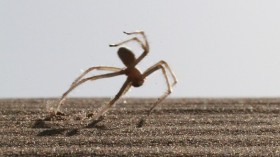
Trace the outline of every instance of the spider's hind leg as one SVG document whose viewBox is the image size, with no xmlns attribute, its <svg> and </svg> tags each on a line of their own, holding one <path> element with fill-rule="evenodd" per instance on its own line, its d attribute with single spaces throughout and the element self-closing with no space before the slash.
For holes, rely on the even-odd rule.
<svg viewBox="0 0 280 157">
<path fill-rule="evenodd" d="M 165 63 L 164 61 L 160 61 L 160 62 L 156 64 L 148 69 L 143 73 L 144 77 L 145 78 L 154 72 L 158 70 L 162 70 L 163 75 L 165 79 L 167 87 L 167 91 L 159 98 L 158 99 L 154 104 L 149 111 L 148 116 L 151 113 L 154 108 L 168 96 L 172 91 L 172 86 L 170 84 L 169 78 L 168 78 L 164 64 Z"/>
<path fill-rule="evenodd" d="M 158 99 L 149 110 L 148 112 L 148 116 L 149 116 L 155 107 L 159 104 L 172 92 L 172 88 L 177 82 L 177 80 L 174 74 L 171 70 L 167 63 L 165 61 L 161 61 L 146 70 L 143 74 L 144 78 L 145 78 L 154 72 L 158 70 L 162 70 L 162 72 L 164 76 L 167 86 L 167 91 L 159 98 Z M 173 81 L 172 86 L 170 83 L 166 72 L 166 68 L 171 74 L 174 82 Z M 141 127 L 145 124 L 146 120 L 145 118 L 142 118 L 137 125 L 137 127 Z"/>
<path fill-rule="evenodd" d="M 86 83 L 84 82 L 92 81 L 104 78 L 114 77 L 115 76 L 122 75 L 124 74 L 123 71 L 119 71 L 115 72 L 104 74 L 94 76 L 86 78 L 79 80 L 70 86 L 70 87 L 62 96 L 58 105 L 55 113 L 58 114 L 63 113 L 60 110 L 61 105 L 63 105 L 65 100 L 66 100 L 66 97 L 69 93 L 82 84 Z"/>
</svg>

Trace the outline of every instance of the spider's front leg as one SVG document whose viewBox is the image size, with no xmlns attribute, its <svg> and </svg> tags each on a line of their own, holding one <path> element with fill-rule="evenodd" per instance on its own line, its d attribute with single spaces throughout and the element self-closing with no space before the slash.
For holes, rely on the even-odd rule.
<svg viewBox="0 0 280 157">
<path fill-rule="evenodd" d="M 140 44 L 143 49 L 145 49 L 148 45 L 147 39 L 145 33 L 142 31 L 128 32 L 124 31 L 123 33 L 125 33 L 127 35 L 141 34 L 143 37 L 145 41 L 145 44 L 140 40 L 136 37 L 134 37 L 130 39 L 126 40 L 116 44 L 111 44 L 108 46 L 113 47 L 114 47 L 122 45 L 132 41 L 135 41 Z"/>
<path fill-rule="evenodd" d="M 136 35 L 134 34 L 138 35 L 137 34 L 143 35 L 142 36 L 144 40 L 144 47 L 142 46 L 143 49 L 145 49 L 149 50 L 149 44 L 146 36 L 144 32 L 145 31 L 140 31 L 128 32 L 124 31 L 123 33 L 127 34 L 128 35 Z"/>
<path fill-rule="evenodd" d="M 140 44 L 143 49 L 145 46 L 142 42 L 142 41 L 137 38 L 138 37 L 133 37 L 133 38 L 123 41 L 119 43 L 113 44 L 109 44 L 110 47 L 115 47 L 120 46 L 129 42 L 134 41 L 135 41 Z"/>
<path fill-rule="evenodd" d="M 145 31 L 140 31 L 128 32 L 124 31 L 123 33 L 127 34 L 128 35 L 133 35 L 137 34 L 135 35 L 139 34 L 142 35 L 143 38 L 145 42 L 145 46 L 148 47 L 148 43 L 147 38 L 144 32 Z"/>
<path fill-rule="evenodd" d="M 140 44 L 140 45 L 144 51 L 143 52 L 135 61 L 135 63 L 131 66 L 136 66 L 149 52 L 149 44 L 147 40 L 147 38 L 144 32 L 145 31 L 136 31 L 134 32 L 124 32 L 125 34 L 130 35 L 135 35 L 139 34 L 142 35 L 143 39 L 144 39 L 144 43 L 136 37 L 132 38 L 116 44 L 110 44 L 110 47 L 114 47 L 122 45 L 132 41 L 135 41 Z"/>
</svg>

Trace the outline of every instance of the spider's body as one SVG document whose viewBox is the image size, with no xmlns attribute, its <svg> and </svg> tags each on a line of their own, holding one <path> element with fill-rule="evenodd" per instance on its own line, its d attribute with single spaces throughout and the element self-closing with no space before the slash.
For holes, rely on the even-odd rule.
<svg viewBox="0 0 280 157">
<path fill-rule="evenodd" d="M 134 69 L 126 69 L 126 73 L 124 74 L 126 74 L 128 78 L 126 79 L 128 79 L 132 82 L 132 86 L 135 87 L 139 87 L 143 85 L 144 81 L 143 75 L 141 73 L 137 68 L 132 68 Z"/>
<path fill-rule="evenodd" d="M 134 65 L 136 60 L 135 56 L 132 51 L 125 47 L 120 47 L 118 51 L 118 55 L 119 57 L 125 65 L 127 67 L 124 71 L 125 74 L 132 83 L 132 86 L 137 87 L 143 86 L 144 80 L 142 73 Z"/>
<path fill-rule="evenodd" d="M 137 87 L 139 87 L 143 85 L 144 81 L 143 75 L 141 73 L 137 68 L 127 68 L 125 71 L 126 76 L 127 74 L 128 80 L 130 80 L 132 82 L 132 86 Z"/>
<path fill-rule="evenodd" d="M 88 81 L 96 80 L 98 79 L 112 77 L 120 75 L 126 75 L 127 78 L 120 90 L 114 98 L 110 101 L 108 105 L 104 107 L 101 111 L 94 115 L 94 118 L 97 119 L 110 109 L 116 102 L 120 97 L 126 93 L 131 86 L 135 87 L 139 87 L 143 85 L 145 78 L 154 72 L 158 70 L 162 70 L 168 88 L 166 93 L 162 95 L 149 111 L 149 115 L 153 109 L 163 100 L 168 96 L 171 92 L 172 87 L 178 82 L 174 74 L 171 70 L 169 66 L 165 61 L 161 61 L 152 66 L 142 73 L 135 67 L 149 52 L 149 45 L 145 35 L 143 31 L 137 31 L 129 33 L 125 32 L 125 34 L 130 35 L 139 34 L 143 36 L 144 42 L 143 42 L 136 37 L 129 39 L 117 44 L 111 44 L 110 47 L 116 47 L 132 41 L 136 41 L 144 50 L 142 54 L 137 58 L 135 56 L 133 52 L 129 49 L 125 47 L 120 47 L 118 51 L 118 55 L 119 57 L 126 67 L 125 69 L 114 67 L 103 66 L 91 67 L 84 72 L 74 81 L 70 87 L 63 95 L 57 108 L 56 113 L 60 113 L 59 111 L 60 107 L 64 102 L 67 95 L 74 89 L 78 86 Z M 111 73 L 103 74 L 91 77 L 83 78 L 86 74 L 94 70 L 104 70 L 111 71 Z M 167 76 L 166 70 L 168 70 L 173 78 L 173 82 L 171 85 Z M 92 115 L 94 114 L 89 114 Z"/>
</svg>

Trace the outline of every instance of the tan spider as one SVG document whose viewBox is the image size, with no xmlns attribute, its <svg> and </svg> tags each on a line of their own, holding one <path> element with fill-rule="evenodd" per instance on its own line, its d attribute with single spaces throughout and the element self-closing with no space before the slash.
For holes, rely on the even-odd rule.
<svg viewBox="0 0 280 157">
<path fill-rule="evenodd" d="M 154 108 L 172 92 L 172 87 L 178 82 L 174 74 L 171 70 L 168 64 L 163 60 L 157 63 L 149 68 L 143 73 L 140 72 L 136 67 L 136 66 L 149 52 L 149 45 L 144 32 L 142 31 L 129 32 L 131 33 L 124 32 L 125 34 L 130 35 L 134 35 L 141 34 L 144 40 L 144 43 L 136 37 L 124 41 L 117 44 L 111 44 L 110 47 L 116 47 L 132 41 L 135 41 L 140 44 L 144 51 L 137 59 L 132 51 L 125 47 L 120 47 L 118 51 L 118 55 L 124 64 L 125 64 L 126 68 L 121 68 L 105 66 L 98 66 L 89 68 L 84 72 L 76 79 L 74 81 L 70 87 L 62 96 L 56 111 L 56 114 L 60 114 L 60 107 L 64 102 L 67 95 L 74 89 L 80 85 L 88 81 L 91 81 L 99 79 L 112 77 L 126 74 L 127 78 L 120 90 L 114 98 L 100 111 L 92 118 L 98 119 L 114 105 L 118 99 L 128 91 L 131 86 L 138 87 L 142 86 L 144 82 L 145 78 L 157 70 L 162 70 L 167 86 L 167 92 L 165 93 L 157 100 L 149 111 L 149 115 Z M 111 73 L 103 74 L 95 76 L 83 78 L 86 74 L 94 70 L 102 70 L 111 71 Z M 173 79 L 173 83 L 171 85 L 166 73 L 166 69 L 169 71 Z M 93 114 L 89 114 L 89 116 L 93 116 Z"/>
</svg>

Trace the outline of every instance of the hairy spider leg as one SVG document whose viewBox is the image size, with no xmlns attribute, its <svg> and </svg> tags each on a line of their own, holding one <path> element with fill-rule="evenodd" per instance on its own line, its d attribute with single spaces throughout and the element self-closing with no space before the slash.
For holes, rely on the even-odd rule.
<svg viewBox="0 0 280 157">
<path fill-rule="evenodd" d="M 56 113 L 59 111 L 60 107 L 64 102 L 67 95 L 73 90 L 80 85 L 88 81 L 91 81 L 99 79 L 112 77 L 120 75 L 123 75 L 124 73 L 124 71 L 119 71 L 117 72 L 116 72 L 105 74 L 95 76 L 86 78 L 83 79 L 70 86 L 70 87 L 62 96 L 60 100 L 59 104 L 57 108 Z"/>
</svg>

